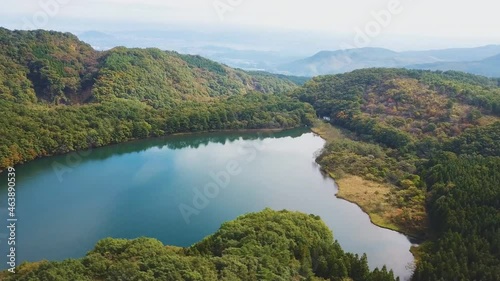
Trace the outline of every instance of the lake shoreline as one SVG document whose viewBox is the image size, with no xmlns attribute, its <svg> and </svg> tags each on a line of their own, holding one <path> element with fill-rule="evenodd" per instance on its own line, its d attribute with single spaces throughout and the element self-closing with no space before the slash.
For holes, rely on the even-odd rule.
<svg viewBox="0 0 500 281">
<path fill-rule="evenodd" d="M 217 130 L 208 131 L 188 132 L 184 132 L 171 134 L 162 136 L 142 138 L 136 138 L 121 142 L 107 144 L 100 146 L 93 147 L 85 149 L 73 150 L 67 152 L 47 155 L 40 157 L 35 158 L 26 162 L 18 163 L 10 167 L 15 168 L 31 162 L 33 161 L 50 157 L 68 155 L 73 153 L 77 153 L 81 151 L 91 151 L 95 149 L 108 147 L 110 146 L 131 143 L 139 141 L 161 139 L 166 139 L 174 137 L 183 136 L 210 134 L 221 133 L 260 133 L 258 132 L 267 133 L 274 133 L 301 128 L 302 126 L 290 128 L 273 128 L 251 129 L 239 129 Z M 4 170 L 0 170 L 0 174 L 4 173 L 8 167 L 5 167 Z"/>
<path fill-rule="evenodd" d="M 390 222 L 381 223 L 383 222 L 377 222 L 374 218 L 375 214 L 371 212 L 362 204 L 356 200 L 350 198 L 346 196 L 341 196 L 340 191 L 342 188 L 341 184 L 338 183 L 338 177 L 332 174 L 331 172 L 320 166 L 321 171 L 326 175 L 335 181 L 335 185 L 336 185 L 339 191 L 335 196 L 338 198 L 356 205 L 366 214 L 367 214 L 372 224 L 378 227 L 396 232 L 406 236 L 413 242 L 418 243 L 422 243 L 426 240 L 419 238 L 419 237 L 400 228 L 396 225 L 390 227 Z M 330 133 L 324 131 L 318 127 L 318 123 L 316 123 L 311 129 L 311 131 L 326 141 L 325 147 L 330 140 L 331 136 L 327 135 Z M 317 122 L 323 122 L 322 120 L 317 120 Z"/>
<path fill-rule="evenodd" d="M 405 232 L 399 229 L 388 226 L 383 225 L 376 222 L 367 210 L 366 210 L 358 203 L 354 200 L 349 199 L 337 193 L 335 196 L 340 199 L 356 205 L 357 206 L 366 214 L 367 214 L 372 224 L 377 226 L 381 228 L 396 232 L 400 234 L 404 235 L 409 238 L 409 239 L 412 243 L 419 244 L 420 244 L 426 241 L 415 236 Z M 339 191 L 341 187 L 337 184 Z M 333 180 L 335 180 L 334 178 L 330 176 Z"/>
</svg>

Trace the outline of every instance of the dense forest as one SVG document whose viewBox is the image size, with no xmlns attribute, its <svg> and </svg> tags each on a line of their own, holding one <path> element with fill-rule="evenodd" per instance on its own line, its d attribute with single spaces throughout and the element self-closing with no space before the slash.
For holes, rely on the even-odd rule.
<svg viewBox="0 0 500 281">
<path fill-rule="evenodd" d="M 490 157 L 466 155 L 457 155 L 451 152 L 447 152 L 435 157 L 425 166 L 424 173 L 429 192 L 428 199 L 428 209 L 432 228 L 438 238 L 432 243 L 424 245 L 419 264 L 414 275 L 414 280 L 499 280 L 500 276 L 500 157 Z"/>
<path fill-rule="evenodd" d="M 181 248 L 166 246 L 154 239 L 142 238 L 134 240 L 116 239 L 107 238 L 101 241 L 84 258 L 59 262 L 51 262 L 25 263 L 18 268 L 18 272 L 14 275 L 7 272 L 0 273 L 1 280 L 59 280 L 63 281 L 70 280 L 166 280 L 178 281 L 183 280 L 198 281 L 217 280 L 309 280 L 313 281 L 330 280 L 387 281 L 395 280 L 393 273 L 385 268 L 369 271 L 366 257 L 345 253 L 333 238 L 331 230 L 317 216 L 285 211 L 278 212 L 267 209 L 259 213 L 247 214 L 233 221 L 223 224 L 217 232 L 189 248 Z"/>
<path fill-rule="evenodd" d="M 342 137 L 329 143 L 317 160 L 332 176 L 339 178 L 351 174 L 393 186 L 392 193 L 384 199 L 397 210 L 391 220 L 407 233 L 419 234 L 430 240 L 421 246 L 417 253 L 418 262 L 413 280 L 487 280 L 500 280 L 500 104 L 500 87 L 497 80 L 455 72 L 436 72 L 396 69 L 368 69 L 340 75 L 313 78 L 302 88 L 294 91 L 294 96 L 313 105 L 320 117 L 325 117 L 334 125 L 344 129 Z"/>
<path fill-rule="evenodd" d="M 250 73 L 233 69 L 198 56 L 181 55 L 156 49 L 128 49 L 120 47 L 104 52 L 97 52 L 73 35 L 46 31 L 11 31 L 0 28 L 0 111 L 3 115 L 0 121 L 0 169 L 40 157 L 121 142 L 138 138 L 156 137 L 174 133 L 219 130 L 277 128 L 289 128 L 309 124 L 315 115 L 312 107 L 287 97 L 283 94 L 299 86 L 285 77 L 262 73 Z"/>
</svg>

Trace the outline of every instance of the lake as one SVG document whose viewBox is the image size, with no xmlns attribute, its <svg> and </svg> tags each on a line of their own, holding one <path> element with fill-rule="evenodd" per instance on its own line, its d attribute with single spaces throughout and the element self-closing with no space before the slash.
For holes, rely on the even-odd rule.
<svg viewBox="0 0 500 281">
<path fill-rule="evenodd" d="M 58 260 L 82 257 L 101 239 L 106 237 L 133 238 L 144 236 L 156 238 L 169 245 L 188 246 L 215 232 L 222 223 L 249 212 L 258 212 L 267 207 L 277 210 L 286 209 L 319 215 L 326 222 L 345 251 L 368 255 L 370 267 L 386 265 L 404 280 L 412 274 L 406 267 L 414 261 L 410 251 L 411 243 L 406 236 L 372 225 L 368 217 L 357 205 L 335 198 L 337 188 L 333 180 L 323 175 L 314 160 L 316 154 L 324 145 L 324 140 L 307 130 L 300 129 L 281 132 L 249 133 L 220 133 L 180 136 L 131 142 L 77 153 L 40 159 L 17 167 L 17 251 L 18 261 Z M 5 206 L 7 195 L 7 174 L 0 174 L 2 206 Z M 6 268 L 6 254 L 2 253 L 2 268 Z M 6 209 L 1 209 L 0 218 L 7 218 Z"/>
</svg>

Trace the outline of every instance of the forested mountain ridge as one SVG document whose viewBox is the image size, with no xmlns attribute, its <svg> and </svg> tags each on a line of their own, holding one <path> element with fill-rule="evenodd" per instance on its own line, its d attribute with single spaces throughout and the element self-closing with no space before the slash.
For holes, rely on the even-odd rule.
<svg viewBox="0 0 500 281">
<path fill-rule="evenodd" d="M 276 93 L 292 89 L 296 85 L 287 79 L 279 79 L 271 75 L 250 74 L 243 71 L 233 69 L 198 56 L 182 55 L 157 49 L 130 49 L 118 47 L 106 52 L 98 52 L 72 34 L 42 31 L 11 31 L 1 28 L 0 33 L 1 46 L 0 53 L 2 87 L 0 93 L 4 98 L 20 102 L 42 100 L 53 104 L 65 103 L 70 104 L 83 103 L 104 97 L 103 95 L 140 99 L 194 99 L 202 97 L 212 97 L 235 94 L 242 94 L 252 91 L 259 91 L 265 93 Z"/>
<path fill-rule="evenodd" d="M 330 142 L 316 161 L 336 179 L 351 175 L 359 176 L 366 180 L 393 186 L 392 191 L 379 202 L 371 202 L 375 211 L 406 233 L 419 234 L 430 239 L 417 252 L 417 266 L 413 279 L 418 281 L 453 280 L 477 280 L 494 281 L 500 279 L 500 234 L 500 114 L 500 88 L 498 80 L 455 72 L 436 72 L 398 69 L 368 69 L 340 75 L 317 77 L 293 93 L 297 98 L 313 105 L 319 116 L 328 118 L 332 124 L 346 129 L 343 136 Z"/>
<path fill-rule="evenodd" d="M 244 215 L 233 221 L 224 223 L 216 233 L 188 248 L 181 248 L 165 246 L 158 240 L 145 238 L 131 240 L 107 238 L 101 241 L 84 258 L 59 262 L 48 262 L 26 263 L 20 266 L 15 274 L 5 271 L 0 273 L 1 280 L 82 280 L 170 280 L 174 281 L 185 280 L 225 280 L 229 281 L 242 280 L 310 280 L 315 281 L 332 280 L 381 281 L 395 281 L 394 275 L 385 268 L 369 271 L 366 257 L 345 253 L 333 238 L 331 230 L 317 216 L 285 211 L 278 212 L 267 209 L 262 212 Z"/>
<path fill-rule="evenodd" d="M 231 68 L 197 56 L 184 55 L 153 49 L 129 49 L 120 47 L 104 52 L 95 51 L 72 34 L 43 31 L 11 31 L 1 28 L 0 34 L 0 108 L 2 115 L 0 122 L 0 169 L 40 157 L 121 142 L 137 138 L 161 136 L 172 133 L 230 129 L 288 128 L 308 124 L 314 115 L 312 107 L 291 99 L 283 94 L 299 86 L 285 77 L 261 73 L 249 73 Z"/>
</svg>

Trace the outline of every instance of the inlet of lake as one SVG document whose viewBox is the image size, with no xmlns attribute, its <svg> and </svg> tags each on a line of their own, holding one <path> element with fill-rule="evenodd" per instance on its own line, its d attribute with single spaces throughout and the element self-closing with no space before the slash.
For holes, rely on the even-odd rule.
<svg viewBox="0 0 500 281">
<path fill-rule="evenodd" d="M 385 265 L 404 281 L 412 274 L 408 266 L 414 260 L 409 250 L 412 244 L 406 236 L 373 225 L 366 214 L 356 205 L 335 197 L 337 188 L 333 180 L 323 175 L 314 160 L 325 143 L 323 139 L 307 130 L 300 129 L 280 132 L 242 133 L 216 133 L 178 136 L 125 143 L 82 152 L 40 159 L 16 167 L 17 207 L 17 261 L 58 260 L 83 257 L 100 239 L 108 237 L 121 238 L 154 237 L 169 245 L 188 246 L 215 232 L 222 223 L 249 212 L 258 212 L 268 207 L 277 210 L 287 209 L 319 215 L 332 230 L 335 238 L 345 251 L 361 254 L 366 253 L 371 269 Z M 0 188 L 1 207 L 7 204 L 7 176 L 5 172 L 0 175 Z M 2 246 L 2 268 L 6 268 L 6 254 Z M 7 218 L 6 208 L 1 208 L 0 218 Z"/>
</svg>

